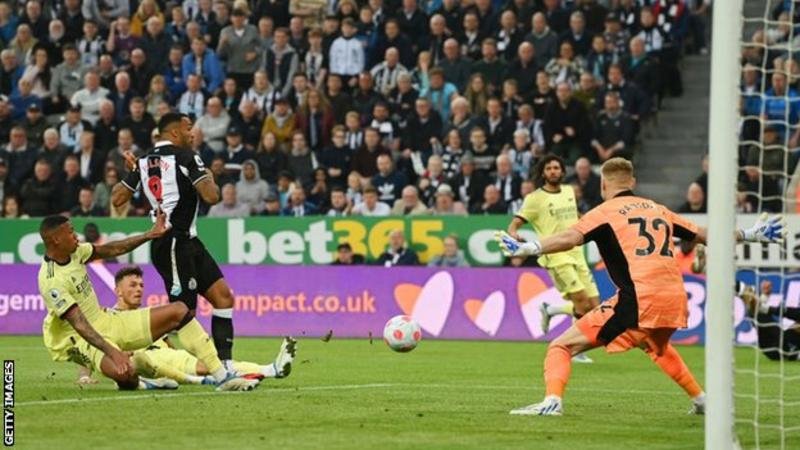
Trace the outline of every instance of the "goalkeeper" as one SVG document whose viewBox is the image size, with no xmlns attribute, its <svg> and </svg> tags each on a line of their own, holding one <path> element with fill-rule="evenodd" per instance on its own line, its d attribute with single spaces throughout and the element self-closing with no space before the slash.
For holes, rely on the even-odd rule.
<svg viewBox="0 0 800 450">
<path fill-rule="evenodd" d="M 147 363 L 142 365 L 148 373 L 142 373 L 139 375 L 150 377 L 166 377 L 183 384 L 215 384 L 206 366 L 187 351 L 175 348 L 169 338 L 165 336 L 144 349 L 134 352 L 133 358 Z M 233 361 L 231 369 L 239 376 L 258 379 L 267 378 L 285 378 L 290 374 L 292 363 L 297 349 L 296 341 L 290 337 L 286 337 L 274 362 L 264 365 L 242 361 Z M 141 305 L 144 287 L 143 274 L 139 267 L 131 266 L 120 269 L 115 275 L 115 292 L 117 299 L 115 306 L 107 312 L 113 313 L 138 309 Z M 80 368 L 78 384 L 91 384 L 95 383 L 87 369 Z"/>
<path fill-rule="evenodd" d="M 757 329 L 759 348 L 766 357 L 773 361 L 786 360 L 796 361 L 800 359 L 800 325 L 796 323 L 786 330 L 782 329 L 780 321 L 781 315 L 781 307 L 769 307 L 769 298 L 772 293 L 773 286 L 771 281 L 763 280 L 760 287 L 760 295 L 757 295 L 753 286 L 743 285 L 739 295 L 745 303 L 748 316 L 753 320 L 753 324 Z M 783 307 L 782 317 L 800 323 L 800 308 Z"/>
</svg>

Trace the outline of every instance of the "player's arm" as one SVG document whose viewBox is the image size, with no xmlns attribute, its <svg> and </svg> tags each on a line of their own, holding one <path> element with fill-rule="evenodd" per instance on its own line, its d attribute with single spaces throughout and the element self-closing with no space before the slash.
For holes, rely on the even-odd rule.
<svg viewBox="0 0 800 450">
<path fill-rule="evenodd" d="M 519 216 L 514 216 L 512 220 L 509 224 L 507 229 L 507 233 L 511 236 L 519 241 L 522 240 L 518 233 L 519 229 L 526 223 L 526 220 Z"/>
<path fill-rule="evenodd" d="M 540 241 L 534 240 L 530 242 L 521 242 L 515 239 L 507 233 L 500 231 L 495 234 L 496 239 L 503 253 L 509 256 L 539 256 L 543 254 L 549 254 L 567 251 L 584 243 L 584 235 L 575 229 L 569 229 L 547 237 Z"/>
<path fill-rule="evenodd" d="M 76 383 L 82 385 L 93 384 L 97 384 L 99 381 L 91 377 L 92 372 L 91 369 L 84 366 L 78 365 L 78 377 Z"/>
<path fill-rule="evenodd" d="M 129 151 L 125 151 L 123 155 L 126 167 L 129 171 L 129 173 L 127 177 L 119 182 L 113 187 L 111 196 L 112 204 L 115 208 L 118 208 L 129 202 L 133 195 L 138 189 L 140 182 L 140 176 L 135 156 Z"/>
<path fill-rule="evenodd" d="M 752 227 L 746 229 L 740 228 L 735 231 L 735 239 L 737 243 L 746 242 L 777 243 L 781 242 L 785 239 L 787 232 L 785 220 L 782 215 L 775 215 L 770 217 L 767 213 L 763 213 Z M 706 227 L 700 227 L 683 217 L 670 211 L 674 231 L 673 235 L 682 239 L 693 242 L 696 244 L 707 244 L 708 231 Z"/>
<path fill-rule="evenodd" d="M 60 317 L 68 322 L 79 335 L 91 345 L 99 349 L 114 362 L 118 375 L 131 375 L 135 372 L 128 356 L 112 345 L 101 336 L 87 320 L 77 304 L 74 304 Z"/>
<path fill-rule="evenodd" d="M 198 181 L 194 185 L 197 192 L 200 197 L 206 204 L 213 205 L 219 203 L 221 198 L 219 189 L 210 170 L 206 169 L 206 177 Z"/>
<path fill-rule="evenodd" d="M 213 173 L 204 166 L 204 162 L 197 153 L 191 152 L 182 152 L 178 154 L 179 160 L 179 164 L 186 169 L 189 178 L 202 201 L 210 205 L 218 204 L 221 199 L 220 190 L 215 181 Z"/>
<path fill-rule="evenodd" d="M 142 234 L 138 234 L 125 239 L 110 242 L 100 245 L 94 246 L 93 254 L 89 257 L 87 262 L 98 259 L 103 259 L 118 256 L 129 252 L 146 242 L 164 235 L 168 229 L 166 225 L 166 215 L 160 208 L 157 212 L 156 221 L 148 232 Z"/>
</svg>

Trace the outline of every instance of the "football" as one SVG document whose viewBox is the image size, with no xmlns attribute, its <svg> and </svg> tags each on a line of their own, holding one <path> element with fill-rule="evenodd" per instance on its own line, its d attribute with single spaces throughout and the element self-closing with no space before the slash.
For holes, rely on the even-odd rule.
<svg viewBox="0 0 800 450">
<path fill-rule="evenodd" d="M 419 324 L 409 316 L 405 315 L 399 315 L 393 317 L 386 323 L 383 334 L 385 343 L 393 350 L 399 352 L 408 352 L 416 348 L 422 336 L 421 330 Z"/>
</svg>

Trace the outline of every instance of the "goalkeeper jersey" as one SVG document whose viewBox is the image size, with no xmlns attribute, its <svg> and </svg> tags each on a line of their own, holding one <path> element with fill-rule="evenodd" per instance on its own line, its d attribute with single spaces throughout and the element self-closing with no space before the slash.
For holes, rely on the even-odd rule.
<svg viewBox="0 0 800 450">
<path fill-rule="evenodd" d="M 541 239 L 566 230 L 578 222 L 578 211 L 573 188 L 568 185 L 561 185 L 559 192 L 550 192 L 540 188 L 526 196 L 520 209 L 515 215 L 530 224 Z M 539 262 L 543 267 L 552 268 L 564 265 L 573 265 L 586 264 L 581 245 L 569 251 L 547 255 L 539 256 Z"/>
<path fill-rule="evenodd" d="M 94 249 L 91 243 L 82 243 L 70 257 L 69 263 L 62 265 L 46 257 L 41 266 L 38 276 L 39 290 L 47 307 L 48 311 L 43 323 L 43 337 L 45 345 L 53 359 L 57 361 L 65 361 L 69 359 L 68 350 L 72 347 L 75 340 L 81 338 L 68 322 L 61 318 L 73 305 L 77 305 L 87 320 L 101 334 L 107 329 L 108 315 L 100 305 L 89 278 L 85 265 L 93 255 Z"/>
</svg>

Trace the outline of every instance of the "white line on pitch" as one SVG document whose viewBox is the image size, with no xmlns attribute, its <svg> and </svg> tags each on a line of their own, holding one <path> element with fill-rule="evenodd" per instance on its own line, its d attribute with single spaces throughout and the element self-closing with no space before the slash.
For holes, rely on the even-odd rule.
<svg viewBox="0 0 800 450">
<path fill-rule="evenodd" d="M 26 406 L 37 406 L 61 404 L 83 403 L 125 400 L 143 400 L 154 399 L 158 400 L 178 397 L 201 396 L 210 396 L 230 394 L 236 394 L 247 395 L 243 392 L 236 392 L 226 391 L 222 392 L 212 391 L 206 391 L 202 392 L 172 393 L 153 393 L 145 395 L 122 395 L 98 397 L 78 398 L 51 400 L 42 400 L 21 402 L 17 402 L 15 406 L 19 407 Z M 392 387 L 392 384 L 386 384 L 377 383 L 371 384 L 334 385 L 284 388 L 270 388 L 264 389 L 271 393 L 322 391 L 368 389 L 373 388 Z"/>
</svg>

